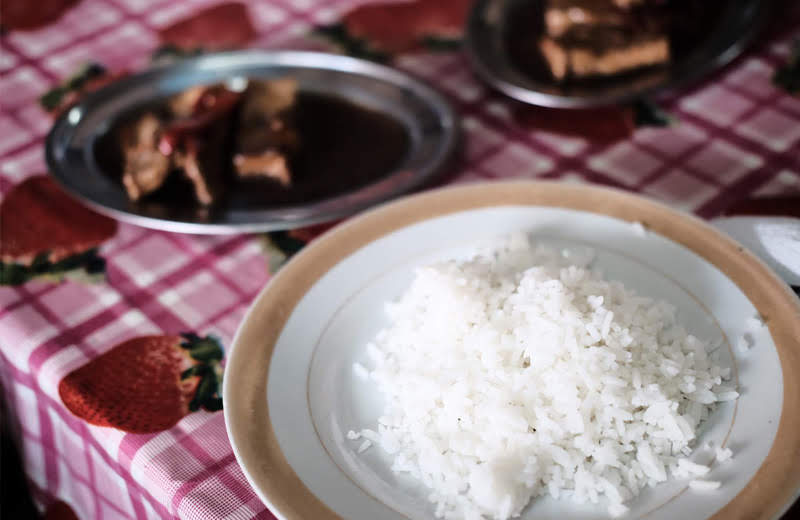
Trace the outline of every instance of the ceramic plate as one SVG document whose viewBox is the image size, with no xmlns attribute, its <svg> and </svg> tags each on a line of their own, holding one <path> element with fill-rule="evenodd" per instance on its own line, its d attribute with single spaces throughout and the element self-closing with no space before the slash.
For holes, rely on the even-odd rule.
<svg viewBox="0 0 800 520">
<path fill-rule="evenodd" d="M 292 519 L 433 519 L 433 511 L 421 486 L 390 471 L 388 458 L 377 447 L 357 455 L 358 443 L 345 439 L 347 430 L 374 426 L 381 411 L 381 396 L 351 368 L 356 360 L 368 365 L 364 346 L 386 322 L 382 304 L 399 297 L 412 280 L 414 266 L 460 254 L 473 242 L 517 231 L 567 247 L 592 247 L 597 251 L 596 265 L 637 292 L 672 302 L 690 332 L 706 339 L 722 339 L 722 363 L 731 367 L 741 396 L 738 401 L 720 404 L 702 431 L 698 446 L 709 440 L 734 450 L 734 460 L 712 466 L 710 478 L 723 482 L 719 491 L 703 493 L 688 491 L 686 481 L 671 481 L 645 491 L 632 504 L 628 518 L 688 519 L 774 518 L 796 498 L 800 484 L 800 378 L 800 300 L 756 258 L 700 220 L 639 197 L 602 188 L 558 184 L 517 182 L 473 185 L 435 191 L 394 202 L 349 221 L 314 242 L 287 264 L 259 295 L 239 329 L 227 365 L 224 387 L 225 417 L 234 451 L 254 490 L 278 517 Z M 522 518 L 607 519 L 604 505 L 578 507 L 564 501 L 537 499 L 524 510 Z M 769 326 L 755 333 L 753 349 L 743 354 L 731 346 L 758 312 Z M 698 448 L 692 457 L 707 464 L 710 454 Z M 649 230 L 642 237 L 630 222 L 640 222 Z"/>
<path fill-rule="evenodd" d="M 432 181 L 444 170 L 456 149 L 459 133 L 458 117 L 447 100 L 430 87 L 400 71 L 364 60 L 317 52 L 248 50 L 206 55 L 167 66 L 156 67 L 113 83 L 91 94 L 58 118 L 47 138 L 46 157 L 52 176 L 69 192 L 101 213 L 142 226 L 188 233 L 235 233 L 289 229 L 337 219 L 419 188 Z M 109 149 L 107 136 L 118 121 L 144 106 L 149 106 L 191 86 L 230 81 L 243 78 L 267 79 L 288 76 L 297 79 L 300 96 L 311 95 L 341 100 L 386 117 L 402 129 L 406 142 L 398 158 L 380 159 L 380 163 L 391 162 L 345 190 L 290 197 L 288 202 L 268 202 L 249 184 L 230 183 L 226 199 L 208 209 L 198 206 L 191 197 L 159 197 L 157 193 L 136 203 L 129 201 L 117 172 L 110 171 L 112 160 L 103 158 Z M 335 172 L 319 171 L 320 180 Z M 378 153 L 366 153 L 376 162 Z M 364 163 L 364 157 L 353 159 Z M 336 161 L 343 160 L 332 153 Z"/>
</svg>

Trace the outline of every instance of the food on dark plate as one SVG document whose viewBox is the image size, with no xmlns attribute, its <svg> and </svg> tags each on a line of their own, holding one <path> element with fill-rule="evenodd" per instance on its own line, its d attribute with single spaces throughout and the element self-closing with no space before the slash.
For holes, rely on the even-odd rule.
<svg viewBox="0 0 800 520">
<path fill-rule="evenodd" d="M 165 207 L 194 214 L 228 206 L 260 207 L 311 202 L 359 188 L 392 172 L 403 160 L 410 144 L 410 138 L 404 125 L 393 117 L 340 97 L 299 90 L 297 80 L 291 76 L 265 80 L 240 77 L 223 83 L 189 87 L 168 98 L 141 105 L 119 115 L 97 141 L 94 147 L 97 161 L 104 172 L 120 181 L 130 200 L 148 211 L 161 211 Z"/>
<path fill-rule="evenodd" d="M 547 0 L 544 12 L 544 33 L 539 40 L 539 49 L 553 77 L 560 81 L 565 79 L 615 75 L 643 67 L 667 64 L 670 59 L 670 49 L 668 29 L 662 10 L 661 2 L 640 2 L 617 0 Z"/>
<path fill-rule="evenodd" d="M 264 177 L 276 180 L 285 187 L 292 184 L 287 155 L 298 150 L 299 140 L 291 118 L 291 109 L 296 101 L 297 84 L 292 78 L 286 78 L 268 82 L 253 82 L 247 88 L 242 106 L 235 138 L 235 153 L 233 161 L 236 172 L 241 177 Z"/>
<path fill-rule="evenodd" d="M 244 177 L 258 176 L 275 180 L 285 187 L 292 184 L 287 155 L 298 150 L 298 139 L 288 115 L 294 105 L 297 84 L 291 77 L 270 81 L 250 81 L 242 92 L 221 84 L 192 87 L 170 98 L 163 110 L 146 111 L 120 128 L 119 137 L 123 160 L 122 182 L 130 199 L 134 201 L 161 188 L 170 175 L 180 171 L 192 185 L 195 199 L 202 205 L 210 205 L 219 198 L 226 185 L 225 176 L 231 165 L 238 175 Z M 227 152 L 230 139 L 235 141 L 233 158 Z"/>
<path fill-rule="evenodd" d="M 162 185 L 170 171 L 171 164 L 168 156 L 163 154 L 159 149 L 159 143 L 162 135 L 162 124 L 154 113 L 147 112 L 124 128 L 121 133 L 121 142 L 125 163 L 122 180 L 129 197 L 133 200 L 137 200 L 142 196 L 154 191 Z"/>
<path fill-rule="evenodd" d="M 191 182 L 196 200 L 203 205 L 210 205 L 219 197 L 225 186 L 224 173 L 226 168 L 224 162 L 226 158 L 223 152 L 223 143 L 226 137 L 228 122 L 224 121 L 221 126 L 212 126 L 203 137 L 188 136 L 183 143 L 182 147 L 176 150 L 174 157 L 175 165 L 183 170 L 185 176 Z"/>
<path fill-rule="evenodd" d="M 291 182 L 288 163 L 285 156 L 272 150 L 268 150 L 258 154 L 236 154 L 233 159 L 234 165 L 239 176 L 243 178 L 263 176 L 275 179 L 283 186 L 289 186 Z"/>
<path fill-rule="evenodd" d="M 608 27 L 620 27 L 625 25 L 627 17 L 625 11 L 621 10 L 612 2 L 608 0 L 548 0 L 544 11 L 545 33 L 552 38 L 560 37 L 575 27 L 601 26 Z"/>
<path fill-rule="evenodd" d="M 669 43 L 665 36 L 657 33 L 643 34 L 634 36 L 619 32 L 603 32 L 599 34 L 595 31 L 589 30 L 574 38 L 551 39 L 545 36 L 540 42 L 540 49 L 548 64 L 554 78 L 562 80 L 569 76 L 576 78 L 596 76 L 608 76 L 647 66 L 666 64 L 669 60 Z"/>
</svg>

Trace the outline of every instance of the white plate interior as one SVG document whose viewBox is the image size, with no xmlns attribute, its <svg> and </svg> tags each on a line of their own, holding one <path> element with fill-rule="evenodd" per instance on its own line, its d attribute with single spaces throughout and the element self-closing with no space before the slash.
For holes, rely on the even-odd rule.
<svg viewBox="0 0 800 520">
<path fill-rule="evenodd" d="M 628 222 L 585 212 L 555 208 L 514 206 L 466 211 L 430 220 L 401 229 L 365 246 L 335 266 L 309 290 L 294 309 L 275 346 L 268 379 L 267 396 L 271 420 L 278 442 L 290 465 L 309 489 L 341 517 L 357 519 L 434 518 L 425 488 L 409 478 L 390 472 L 390 458 L 376 446 L 358 456 L 359 442 L 345 439 L 348 429 L 374 428 L 382 409 L 382 399 L 372 383 L 358 376 L 351 367 L 356 360 L 369 368 L 364 346 L 387 323 L 383 308 L 385 301 L 397 299 L 411 282 L 415 266 L 465 253 L 473 243 L 516 231 L 526 231 L 534 238 L 568 248 L 592 247 L 598 253 L 595 262 L 610 279 L 619 280 L 641 294 L 666 300 L 677 306 L 679 319 L 693 334 L 707 341 L 723 337 L 721 364 L 735 367 L 741 396 L 737 403 L 721 403 L 702 431 L 698 446 L 709 440 L 733 448 L 734 460 L 714 465 L 708 478 L 722 481 L 722 488 L 712 493 L 684 492 L 687 481 L 671 481 L 646 491 L 632 504 L 627 518 L 706 518 L 721 508 L 742 489 L 766 457 L 778 427 L 783 397 L 782 374 L 775 346 L 766 327 L 755 334 L 755 347 L 743 355 L 731 346 L 746 329 L 746 319 L 757 314 L 755 308 L 738 287 L 713 266 L 684 247 L 651 232 L 639 237 Z M 565 500 L 537 499 L 523 513 L 522 518 L 607 519 L 606 506 L 576 506 Z M 710 451 L 697 448 L 692 458 L 706 464 L 713 458 Z"/>
</svg>

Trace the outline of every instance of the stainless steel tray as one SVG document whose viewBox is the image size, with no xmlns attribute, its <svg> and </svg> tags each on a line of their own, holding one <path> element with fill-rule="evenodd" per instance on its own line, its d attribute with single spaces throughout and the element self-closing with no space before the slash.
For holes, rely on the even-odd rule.
<svg viewBox="0 0 800 520">
<path fill-rule="evenodd" d="M 46 158 L 52 175 L 70 193 L 101 213 L 142 226 L 186 233 L 234 233 L 289 229 L 337 219 L 423 186 L 440 174 L 456 150 L 459 134 L 459 118 L 447 100 L 430 87 L 397 70 L 366 61 L 338 55 L 298 51 L 237 51 L 203 56 L 170 66 L 154 68 L 114 83 L 90 95 L 58 118 L 46 140 Z M 301 92 L 338 96 L 362 106 L 388 114 L 405 127 L 409 138 L 409 150 L 399 166 L 364 186 L 324 199 L 286 206 L 239 207 L 234 203 L 208 208 L 181 209 L 165 204 L 131 203 L 118 179 L 102 170 L 95 156 L 95 147 L 117 116 L 134 108 L 166 97 L 193 85 L 212 83 L 234 78 L 267 78 L 287 75 L 296 77 Z"/>
<path fill-rule="evenodd" d="M 586 81 L 576 84 L 558 84 L 544 71 L 526 70 L 511 58 L 508 48 L 509 27 L 520 18 L 519 10 L 542 4 L 544 0 L 476 0 L 468 20 L 465 45 L 468 56 L 476 73 L 492 86 L 510 97 L 529 104 L 562 108 L 585 108 L 622 103 L 662 90 L 681 86 L 711 72 L 728 63 L 740 54 L 762 26 L 770 9 L 771 0 L 734 0 L 711 2 L 709 9 L 714 9 L 713 21 L 698 39 L 698 45 L 680 53 L 669 66 L 630 73 L 620 77 Z M 530 37 L 536 38 L 538 29 L 530 23 Z"/>
</svg>

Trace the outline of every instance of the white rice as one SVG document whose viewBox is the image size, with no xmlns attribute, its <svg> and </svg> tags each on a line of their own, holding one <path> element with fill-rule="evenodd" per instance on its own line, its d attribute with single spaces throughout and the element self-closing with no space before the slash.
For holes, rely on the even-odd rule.
<svg viewBox="0 0 800 520">
<path fill-rule="evenodd" d="M 709 467 L 689 461 L 699 426 L 719 400 L 735 399 L 739 393 L 722 383 L 730 373 L 716 365 L 707 354 L 708 345 L 678 325 L 672 305 L 643 297 L 587 267 L 590 257 L 576 266 L 575 257 L 540 244 L 531 245 L 522 233 L 504 239 L 502 244 L 467 261 L 450 261 L 417 269 L 415 281 L 398 302 L 386 305 L 392 323 L 367 348 L 371 376 L 387 402 L 376 426 L 346 435 L 352 440 L 366 438 L 393 456 L 393 471 L 412 475 L 426 486 L 438 517 L 476 520 L 485 517 L 501 520 L 517 516 L 533 497 L 547 495 L 580 503 L 604 501 L 610 515 L 619 517 L 642 488 L 673 478 L 694 478 L 708 474 Z M 694 484 L 693 488 L 710 489 L 713 483 Z"/>
<path fill-rule="evenodd" d="M 689 487 L 694 491 L 700 491 L 702 492 L 715 490 L 719 488 L 722 483 L 718 481 L 698 480 L 691 480 L 689 483 Z"/>
<path fill-rule="evenodd" d="M 731 459 L 733 454 L 732 450 L 727 448 L 723 448 L 717 447 L 715 453 L 716 461 L 721 463 L 727 461 Z"/>
</svg>

